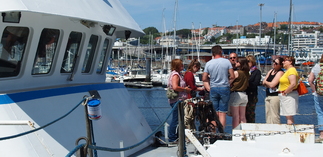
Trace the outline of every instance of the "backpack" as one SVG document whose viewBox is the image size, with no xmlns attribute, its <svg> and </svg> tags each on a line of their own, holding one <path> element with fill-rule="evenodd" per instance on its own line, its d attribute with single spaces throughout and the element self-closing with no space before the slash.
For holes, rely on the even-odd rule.
<svg viewBox="0 0 323 157">
<path fill-rule="evenodd" d="M 319 95 L 323 96 L 323 63 L 320 63 L 320 66 L 321 70 L 316 78 L 316 93 Z"/>
</svg>

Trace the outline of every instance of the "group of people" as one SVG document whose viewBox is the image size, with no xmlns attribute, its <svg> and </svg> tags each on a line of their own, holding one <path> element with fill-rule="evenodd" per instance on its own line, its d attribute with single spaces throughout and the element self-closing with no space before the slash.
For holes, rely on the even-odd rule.
<svg viewBox="0 0 323 157">
<path fill-rule="evenodd" d="M 215 110 L 223 127 L 225 127 L 226 123 L 226 115 L 232 116 L 232 128 L 234 128 L 241 123 L 255 123 L 255 108 L 258 101 L 257 97 L 258 95 L 258 86 L 260 83 L 261 77 L 261 73 L 259 69 L 257 69 L 256 63 L 256 59 L 250 55 L 246 57 L 240 57 L 238 58 L 236 53 L 231 53 L 229 56 L 229 60 L 222 56 L 223 52 L 221 46 L 213 46 L 212 49 L 212 55 L 213 59 L 206 63 L 203 75 L 203 84 L 206 90 L 210 92 L 210 99 L 213 104 Z"/>
<path fill-rule="evenodd" d="M 195 97 L 194 91 L 202 91 L 206 90 L 209 94 L 209 98 L 212 103 L 221 124 L 225 129 L 226 123 L 226 115 L 232 116 L 232 128 L 236 127 L 241 123 L 255 123 L 255 110 L 258 99 L 258 86 L 262 85 L 266 87 L 265 109 L 266 111 L 266 123 L 275 124 L 280 124 L 280 116 L 286 116 L 287 124 L 289 125 L 294 124 L 294 116 L 298 111 L 298 100 L 299 96 L 297 90 L 299 78 L 298 73 L 295 67 L 295 58 L 291 56 L 279 57 L 273 60 L 272 69 L 268 71 L 262 83 L 261 80 L 261 72 L 256 65 L 256 60 L 254 56 L 250 55 L 246 57 L 237 57 L 237 53 L 231 53 L 228 59 L 224 58 L 222 47 L 218 45 L 212 47 L 212 59 L 206 63 L 202 77 L 204 88 L 195 86 L 194 73 L 200 69 L 201 65 L 196 59 L 192 61 L 184 75 L 180 74 L 184 67 L 183 62 L 179 59 L 172 60 L 171 65 L 171 73 L 168 82 L 168 88 L 173 89 L 179 93 L 179 97 L 168 100 L 172 108 L 177 101 Z M 313 91 L 315 106 L 318 116 L 318 121 L 319 125 L 323 125 L 323 97 L 316 95 L 315 90 L 314 81 L 323 66 L 323 54 L 321 61 L 322 65 L 317 65 L 313 68 L 309 78 L 309 82 Z M 173 113 L 172 121 L 170 125 L 169 134 L 169 142 L 177 140 L 176 128 L 178 123 L 178 111 L 176 107 Z M 319 140 L 323 141 L 323 127 L 319 127 L 320 135 Z M 212 124 L 217 125 L 213 121 Z"/>
</svg>

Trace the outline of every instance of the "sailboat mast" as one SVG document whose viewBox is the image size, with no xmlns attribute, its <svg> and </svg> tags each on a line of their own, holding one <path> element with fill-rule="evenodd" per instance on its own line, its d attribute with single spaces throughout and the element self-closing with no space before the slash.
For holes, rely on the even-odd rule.
<svg viewBox="0 0 323 157">
<path fill-rule="evenodd" d="M 276 18 L 277 14 L 275 11 L 274 16 L 274 43 L 273 47 L 274 55 L 276 55 L 276 47 L 275 49 L 276 45 Z"/>
<path fill-rule="evenodd" d="M 194 49 L 193 44 L 194 46 L 193 41 L 194 39 L 196 41 L 195 29 L 194 24 L 192 21 L 192 32 L 191 30 L 192 38 L 192 59 L 191 57 L 192 61 L 194 59 L 194 55 L 193 52 L 194 54 Z"/>
<path fill-rule="evenodd" d="M 199 41 L 198 45 L 197 58 L 200 63 L 199 52 L 200 54 L 200 45 L 201 31 L 201 24 L 200 22 L 199 31 L 199 40 L 197 41 Z"/>
<path fill-rule="evenodd" d="M 236 20 L 236 37 L 237 41 L 236 50 L 236 54 L 238 54 L 238 40 L 239 42 L 238 37 L 238 20 Z"/>
<path fill-rule="evenodd" d="M 289 20 L 289 30 L 288 45 L 288 54 L 290 57 L 291 53 L 291 42 L 292 28 L 291 23 L 292 25 L 292 19 L 291 21 L 292 17 L 291 18 L 292 14 L 292 0 L 290 0 L 290 5 Z"/>
<path fill-rule="evenodd" d="M 167 42 L 166 38 L 166 34 L 167 36 L 166 32 L 165 17 L 164 12 L 166 8 L 164 8 L 162 14 L 163 18 L 162 16 L 163 22 L 163 31 L 164 31 L 163 35 L 162 40 L 166 40 Z M 161 68 L 165 69 L 166 67 L 165 68 L 164 56 L 167 56 L 167 54 L 164 55 L 164 43 L 162 46 L 162 51 L 161 60 L 163 64 L 163 67 Z"/>
<path fill-rule="evenodd" d="M 264 3 L 258 4 L 260 7 L 260 21 L 259 34 L 259 46 L 261 46 L 261 38 L 262 24 L 262 8 L 264 5 Z M 261 55 L 261 52 L 260 53 Z"/>
<path fill-rule="evenodd" d="M 174 43 L 173 48 L 173 56 L 176 55 L 176 20 L 177 14 L 178 0 L 175 1 L 174 12 L 174 18 L 173 16 L 174 20 L 173 18 L 174 26 L 173 30 L 174 28 L 173 32 L 174 30 L 174 37 L 173 35 L 174 40 L 173 38 Z"/>
</svg>

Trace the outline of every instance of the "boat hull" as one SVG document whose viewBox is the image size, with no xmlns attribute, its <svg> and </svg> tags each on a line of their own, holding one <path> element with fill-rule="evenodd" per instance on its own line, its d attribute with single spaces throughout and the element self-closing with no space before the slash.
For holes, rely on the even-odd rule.
<svg viewBox="0 0 323 157">
<path fill-rule="evenodd" d="M 150 127 L 133 101 L 124 85 L 119 83 L 105 83 L 101 84 L 92 84 L 72 86 L 13 93 L 9 94 L 4 94 L 0 96 L 0 119 L 13 122 L 16 121 L 30 121 L 34 124 L 35 129 L 55 120 L 68 112 L 75 106 L 82 101 L 84 95 L 89 95 L 88 91 L 97 90 L 101 97 L 101 109 L 102 117 L 98 120 L 93 120 L 94 138 L 97 146 L 113 148 L 120 148 L 120 142 L 122 142 L 124 147 L 130 146 L 139 142 L 147 137 L 151 132 Z M 84 106 L 79 105 L 74 111 L 63 119 L 43 129 L 25 136 L 0 141 L 0 148 L 1 156 L 64 156 L 70 151 L 74 149 L 76 140 L 87 135 L 86 132 L 85 113 Z M 9 136 L 34 129 L 32 126 L 24 125 L 0 125 L 0 129 L 6 131 L 1 131 L 0 136 L 3 137 Z M 128 156 L 139 150 L 144 148 L 152 143 L 151 138 L 143 144 L 133 149 L 124 152 L 124 155 Z M 99 156 L 121 156 L 120 152 L 97 151 Z M 25 153 L 23 155 L 19 152 Z"/>
</svg>

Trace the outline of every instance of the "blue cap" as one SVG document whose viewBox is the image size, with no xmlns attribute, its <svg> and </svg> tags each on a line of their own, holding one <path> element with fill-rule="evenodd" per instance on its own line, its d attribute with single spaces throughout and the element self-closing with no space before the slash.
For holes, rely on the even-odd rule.
<svg viewBox="0 0 323 157">
<path fill-rule="evenodd" d="M 87 104 L 90 106 L 96 106 L 100 104 L 100 100 L 96 99 L 93 99 L 89 100 Z"/>
</svg>

